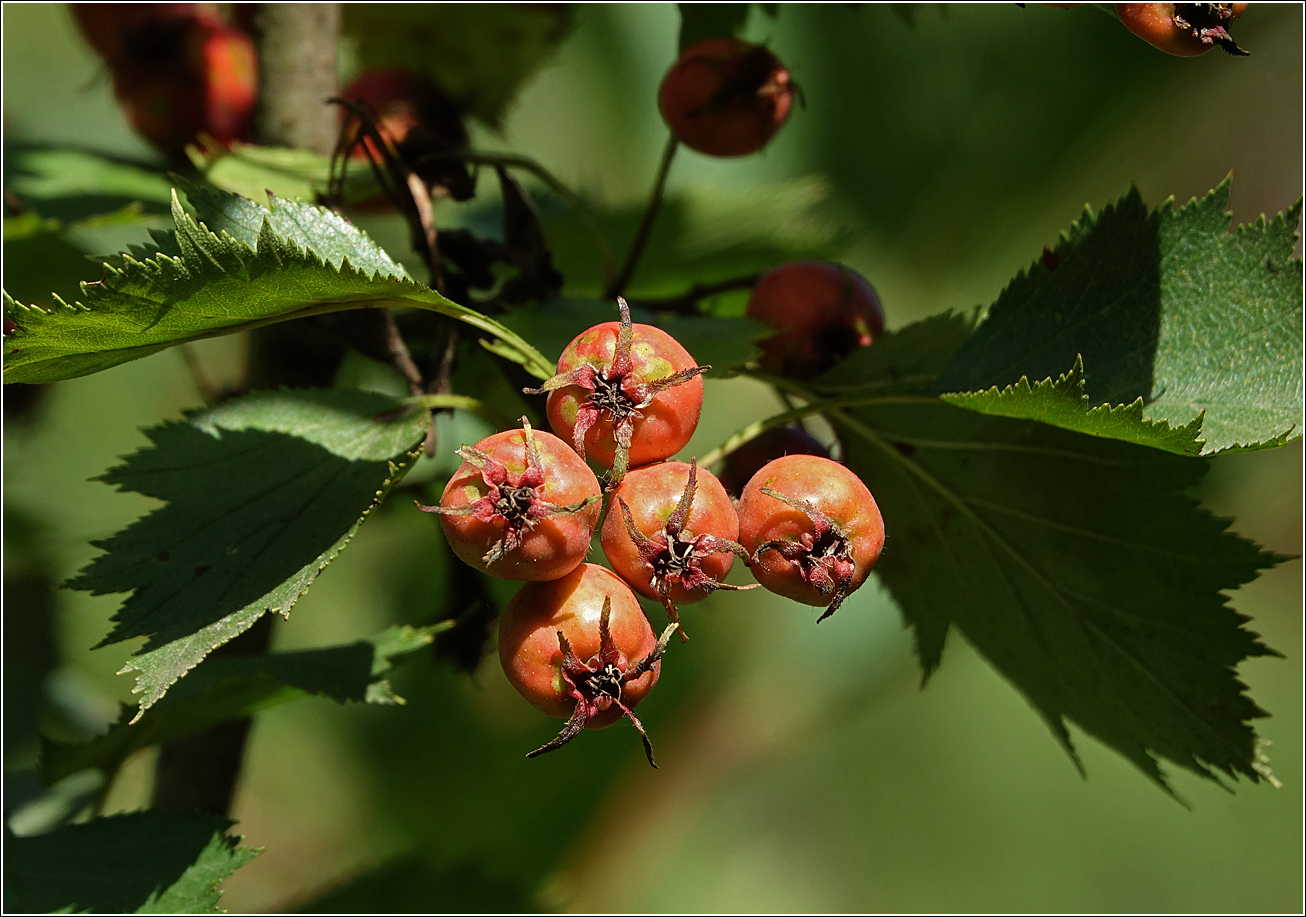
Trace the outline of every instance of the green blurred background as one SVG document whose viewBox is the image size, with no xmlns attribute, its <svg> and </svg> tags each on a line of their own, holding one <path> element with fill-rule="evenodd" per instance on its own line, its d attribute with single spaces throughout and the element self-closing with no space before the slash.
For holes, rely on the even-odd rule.
<svg viewBox="0 0 1306 917">
<path fill-rule="evenodd" d="M 1185 808 L 1072 726 L 1089 775 L 1083 781 L 1032 709 L 954 633 L 941 669 L 922 691 L 908 632 L 874 578 L 828 623 L 771 595 L 721 595 L 687 611 L 694 632 L 640 712 L 656 743 L 661 771 L 648 769 L 632 730 L 618 725 L 537 761 L 522 757 L 556 729 L 511 692 L 492 654 L 470 678 L 424 655 L 394 679 L 407 706 L 342 708 L 318 699 L 273 710 L 257 719 L 234 813 L 247 843 L 267 850 L 226 883 L 226 909 L 697 911 L 1301 911 L 1302 903 L 1302 564 L 1291 561 L 1237 592 L 1232 603 L 1285 659 L 1252 659 L 1239 673 L 1271 717 L 1258 723 L 1282 789 L 1240 784 L 1233 793 L 1168 767 Z M 763 154 L 732 162 L 681 152 L 672 173 L 667 211 L 631 293 L 658 294 L 812 255 L 848 262 L 876 284 L 893 328 L 943 310 L 986 303 L 1090 204 L 1096 209 L 1137 185 L 1149 205 L 1205 193 L 1232 169 L 1235 222 L 1286 209 L 1302 192 L 1302 7 L 1254 4 L 1235 32 L 1252 57 L 1168 58 L 1092 7 L 782 5 L 775 19 L 753 9 L 745 36 L 768 40 L 801 85 L 806 101 Z M 67 734 L 102 728 L 130 696 L 123 644 L 92 652 L 120 599 L 46 590 L 92 558 L 91 540 L 110 536 L 152 504 L 89 480 L 146 443 L 139 430 L 201 403 L 177 350 L 55 386 L 27 419 L 5 422 L 5 555 L 6 601 L 6 795 L 32 795 L 30 721 Z M 529 152 L 599 207 L 623 250 L 666 139 L 654 102 L 659 79 L 675 55 L 679 17 L 674 5 L 580 5 L 570 37 L 518 97 L 500 134 L 481 130 L 476 146 Z M 453 468 L 447 452 L 479 431 L 463 424 L 445 431 L 440 457 L 373 518 L 274 634 L 277 648 L 327 645 L 438 617 L 448 565 L 436 525 L 409 507 Z M 70 145 L 148 163 L 155 155 L 122 122 L 107 77 L 62 5 L 4 5 L 4 144 Z M 1283 554 L 1302 553 L 1302 441 L 1282 450 L 1217 459 L 1197 496 L 1242 533 Z M 775 406 L 767 390 L 745 380 L 709 380 L 703 425 L 684 455 L 698 454 Z M 598 283 L 586 244 L 554 200 L 539 198 L 570 291 L 593 295 Z M 111 793 L 109 811 L 137 808 L 148 799 L 150 752 L 133 759 Z M 101 253 L 142 237 L 138 226 L 84 230 L 72 240 L 81 250 Z M 217 380 L 235 372 L 239 342 L 219 339 L 196 349 Z M 402 229 L 376 217 L 366 227 L 404 258 Z M 42 651 L 57 661 L 37 694 L 22 674 L 43 671 Z M 50 289 L 65 289 L 76 257 L 51 269 Z"/>
</svg>

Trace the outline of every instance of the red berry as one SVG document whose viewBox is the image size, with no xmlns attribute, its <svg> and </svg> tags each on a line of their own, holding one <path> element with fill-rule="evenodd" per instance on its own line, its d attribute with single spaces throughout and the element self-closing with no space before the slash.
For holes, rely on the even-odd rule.
<svg viewBox="0 0 1306 917">
<path fill-rule="evenodd" d="M 765 274 L 753 289 L 746 311 L 748 317 L 768 323 L 778 329 L 777 333 L 761 343 L 762 350 L 761 365 L 766 371 L 796 378 L 807 378 L 827 369 L 859 347 L 869 345 L 884 329 L 883 311 L 875 290 L 860 274 L 842 265 L 823 262 L 803 261 L 784 264 Z"/>
<path fill-rule="evenodd" d="M 748 155 L 762 149 L 783 124 L 792 108 L 794 88 L 789 72 L 767 48 L 731 38 L 715 38 L 695 44 L 682 53 L 663 79 L 658 96 L 660 113 L 675 136 L 692 149 L 712 156 L 725 157 Z"/>
<path fill-rule="evenodd" d="M 223 144 L 248 138 L 257 97 L 257 59 L 252 40 L 243 32 L 205 17 L 180 21 L 180 29 L 167 48 L 166 55 L 154 58 L 127 57 L 114 64 L 114 90 L 133 128 L 163 152 L 177 159 L 184 156 L 185 147 L 204 132 Z"/>
<path fill-rule="evenodd" d="M 173 53 L 171 46 L 175 44 L 186 21 L 197 18 L 220 23 L 212 4 L 178 3 L 76 3 L 70 5 L 82 34 L 97 53 L 113 66 L 128 62 L 165 59 Z"/>
<path fill-rule="evenodd" d="M 1248 3 L 1117 3 L 1115 10 L 1122 23 L 1133 33 L 1159 49 L 1176 56 L 1197 56 L 1218 45 L 1232 56 L 1247 56 L 1227 32 L 1227 26 L 1245 12 Z"/>
<path fill-rule="evenodd" d="M 523 417 L 524 428 L 493 435 L 458 451 L 464 460 L 446 486 L 439 507 L 417 505 L 424 511 L 440 514 L 445 534 L 456 555 L 474 568 L 499 578 L 519 580 L 552 580 L 567 575 L 583 562 L 600 515 L 600 490 L 595 475 L 567 444 L 551 434 L 533 431 Z"/>
<path fill-rule="evenodd" d="M 772 460 L 786 455 L 805 454 L 829 458 L 829 451 L 821 442 L 797 425 L 788 425 L 767 429 L 729 454 L 718 477 L 726 492 L 732 495 L 739 495 L 758 470 Z"/>
<path fill-rule="evenodd" d="M 731 569 L 735 555 L 746 556 L 738 540 L 738 518 L 732 502 L 719 481 L 709 472 L 697 469 L 696 463 L 665 462 L 631 470 L 615 490 L 600 535 L 601 547 L 616 573 L 641 595 L 661 601 L 673 622 L 679 621 L 676 605 L 700 601 L 716 589 L 743 589 L 720 582 Z"/>
<path fill-rule="evenodd" d="M 571 440 L 577 453 L 610 470 L 610 481 L 619 483 L 627 469 L 670 457 L 688 442 L 696 427 L 701 413 L 703 385 L 700 375 L 710 366 L 698 366 L 688 352 L 668 334 L 650 325 L 631 324 L 626 300 L 617 297 L 623 320 L 596 325 L 576 337 L 564 350 L 558 362 L 558 373 L 538 389 L 525 389 L 534 395 L 548 391 L 547 414 L 554 433 Z"/>
<path fill-rule="evenodd" d="M 359 76 L 341 91 L 341 98 L 365 103 L 377 116 L 376 127 L 395 147 L 403 142 L 411 130 L 423 122 L 423 108 L 425 97 L 430 93 L 429 85 L 418 75 L 399 67 L 388 67 L 369 71 Z M 365 138 L 362 145 L 353 147 L 351 157 L 366 160 L 369 149 L 376 162 L 383 159 L 371 138 Z M 341 110 L 342 120 L 348 116 L 348 112 Z"/>
<path fill-rule="evenodd" d="M 836 462 L 815 456 L 791 455 L 772 461 L 762 468 L 746 486 L 739 507 L 741 544 L 752 555 L 751 570 L 761 585 L 773 592 L 813 606 L 828 606 L 818 621 L 835 612 L 845 597 L 863 584 L 884 546 L 884 526 L 880 511 L 868 489 L 854 473 Z"/>
<path fill-rule="evenodd" d="M 660 659 L 676 626 L 671 624 L 658 640 L 633 593 L 614 573 L 596 565 L 585 563 L 561 579 L 525 584 L 504 609 L 499 630 L 499 659 L 510 682 L 528 701 L 548 715 L 569 719 L 557 738 L 529 754 L 528 758 L 562 747 L 584 728 L 602 728 L 627 715 L 641 735 L 650 764 L 655 765 L 649 740 L 633 709 L 650 691 L 660 675 Z"/>
</svg>

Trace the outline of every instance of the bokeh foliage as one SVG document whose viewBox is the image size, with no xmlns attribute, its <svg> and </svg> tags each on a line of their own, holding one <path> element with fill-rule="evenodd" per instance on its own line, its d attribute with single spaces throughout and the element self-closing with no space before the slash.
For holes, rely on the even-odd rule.
<svg viewBox="0 0 1306 917">
<path fill-rule="evenodd" d="M 638 751 L 618 729 L 588 737 L 584 755 L 525 763 L 519 754 L 551 729 L 506 692 L 492 662 L 469 680 L 443 661 L 411 665 L 397 675 L 407 708 L 286 707 L 260 719 L 238 812 L 242 832 L 269 851 L 231 880 L 225 905 L 244 910 L 308 901 L 342 878 L 371 872 L 397 900 L 459 900 L 457 887 L 526 890 L 537 904 L 595 909 L 985 909 L 1174 909 L 1299 907 L 1300 839 L 1289 815 L 1300 803 L 1299 658 L 1248 665 L 1254 696 L 1277 715 L 1265 727 L 1285 791 L 1246 787 L 1233 801 L 1184 783 L 1197 813 L 1145 795 L 1092 742 L 1080 742 L 1092 779 L 1082 786 L 1029 711 L 955 639 L 929 691 L 916 695 L 909 646 L 883 593 L 866 591 L 840 613 L 849 630 L 816 629 L 784 603 L 712 601 L 688 653 L 642 710 L 675 763 L 660 785 L 638 771 Z M 1210 96 L 1175 106 L 1174 98 L 1241 89 L 1247 96 L 1300 66 L 1300 14 L 1274 10 L 1246 23 L 1252 61 L 1164 59 L 1096 12 L 1031 9 L 919 8 L 910 26 L 881 8 L 783 7 L 775 20 L 754 12 L 746 28 L 792 62 L 809 102 L 762 157 L 732 164 L 685 156 L 636 290 L 653 296 L 796 256 L 842 257 L 877 282 L 895 328 L 934 312 L 986 302 L 1088 203 L 1098 208 L 1136 180 L 1148 205 L 1207 191 L 1268 136 L 1283 161 L 1248 177 L 1247 204 L 1233 200 L 1238 223 L 1294 201 L 1300 150 L 1269 126 L 1199 144 Z M 507 144 L 530 151 L 599 203 L 618 247 L 631 234 L 662 135 L 650 98 L 678 40 L 674 9 L 584 7 L 555 64 L 533 81 L 503 122 Z M 88 538 L 104 538 L 140 513 L 79 482 L 143 444 L 135 432 L 196 404 L 179 361 L 167 354 L 52 389 L 33 420 L 6 422 L 6 504 L 47 518 L 56 569 L 65 577 L 89 560 Z M 344 643 L 394 623 L 427 624 L 442 616 L 452 568 L 435 528 L 396 501 L 382 507 L 277 637 L 284 649 Z M 1204 490 L 1223 512 L 1249 515 L 1256 538 L 1281 551 L 1298 551 L 1297 447 L 1274 454 L 1227 458 L 1237 469 Z M 125 691 L 109 674 L 124 658 L 87 653 L 117 602 L 60 597 L 61 672 L 79 674 L 46 715 L 70 719 Z M 1300 644 L 1294 594 L 1282 576 L 1234 601 L 1278 647 Z M 705 451 L 769 398 L 742 380 L 709 387 L 714 412 L 685 454 Z M 591 248 L 565 209 L 541 193 L 550 239 L 568 281 L 598 285 Z M 15 103 L 9 44 L 24 35 L 7 10 L 5 64 L 14 132 L 32 142 L 74 140 L 34 102 Z M 89 59 L 66 26 L 30 12 L 29 37 L 43 27 L 63 70 L 90 73 Z M 100 91 L 97 129 L 75 140 L 137 154 Z M 1249 104 L 1232 116 L 1244 125 L 1283 120 L 1279 111 Z M 1247 839 L 1256 865 L 1226 865 L 1229 836 Z M 117 250 L 104 236 L 82 230 L 84 251 Z M 383 219 L 373 235 L 404 259 Z M 323 904 L 366 888 L 364 877 Z M 594 837 L 619 838 L 613 849 L 595 849 Z M 418 466 L 411 482 L 439 476 Z M 87 99 L 67 92 L 69 111 Z"/>
</svg>

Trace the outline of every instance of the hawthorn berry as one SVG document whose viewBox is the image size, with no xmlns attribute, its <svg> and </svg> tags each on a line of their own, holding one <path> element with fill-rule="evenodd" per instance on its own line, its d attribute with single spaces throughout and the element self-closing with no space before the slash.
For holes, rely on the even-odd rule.
<svg viewBox="0 0 1306 917">
<path fill-rule="evenodd" d="M 1229 25 L 1246 11 L 1248 3 L 1116 3 L 1115 10 L 1121 22 L 1133 33 L 1159 49 L 1175 56 L 1197 56 L 1217 46 L 1232 56 L 1247 56 L 1248 52 L 1239 47 L 1227 31 Z"/>
<path fill-rule="evenodd" d="M 712 473 L 697 468 L 696 463 L 664 462 L 631 470 L 615 491 L 600 532 L 600 545 L 616 573 L 641 595 L 661 601 L 673 622 L 679 621 L 676 605 L 698 602 L 717 589 L 749 589 L 720 582 L 731 568 L 735 556 L 748 557 L 738 540 L 738 517 L 730 498 Z"/>
<path fill-rule="evenodd" d="M 147 60 L 167 57 L 171 53 L 169 43 L 175 41 L 178 34 L 176 27 L 187 20 L 200 19 L 216 23 L 220 22 L 213 4 L 179 3 L 74 3 L 69 6 L 83 35 L 94 50 L 113 67 L 134 59 Z"/>
<path fill-rule="evenodd" d="M 427 89 L 418 75 L 399 67 L 387 67 L 369 71 L 362 74 L 341 90 L 340 97 L 365 104 L 377 115 L 376 125 L 378 132 L 396 146 L 405 139 L 410 131 L 422 123 L 421 98 Z M 364 137 L 359 145 L 353 148 L 351 156 L 357 159 L 366 159 L 370 150 L 373 159 L 379 161 L 383 158 L 370 137 Z M 342 120 L 349 114 L 342 109 Z"/>
<path fill-rule="evenodd" d="M 851 471 L 834 461 L 816 456 L 792 455 L 774 460 L 759 470 L 744 490 L 739 506 L 740 541 L 751 557 L 750 568 L 760 584 L 768 590 L 809 605 L 826 607 L 818 622 L 834 613 L 845 598 L 864 582 L 884 547 L 884 525 L 878 506 L 863 482 Z"/>
<path fill-rule="evenodd" d="M 792 107 L 795 88 L 788 71 L 766 47 L 730 38 L 714 38 L 695 44 L 683 52 L 664 77 L 658 94 L 659 109 L 665 122 L 679 140 L 696 151 L 718 157 L 734 157 L 755 153 L 768 143 L 787 118 Z"/>
<path fill-rule="evenodd" d="M 125 56 L 111 60 L 114 76 L 114 93 L 133 129 L 164 153 L 174 158 L 184 158 L 184 148 L 204 132 L 223 145 L 249 138 L 257 95 L 258 69 L 254 45 L 248 35 L 209 16 L 162 20 L 146 33 L 131 32 L 131 36 L 148 35 L 148 44 L 132 44 L 146 39 L 133 38 L 126 46 Z M 132 53 L 134 48 L 150 48 L 149 52 Z"/>
<path fill-rule="evenodd" d="M 782 265 L 765 274 L 753 289 L 746 310 L 746 316 L 774 326 L 778 332 L 761 343 L 762 353 L 760 364 L 766 371 L 795 378 L 809 378 L 827 369 L 859 347 L 868 345 L 884 331 L 884 313 L 875 289 L 860 274 L 842 265 L 815 261 L 798 261 Z"/>
<path fill-rule="evenodd" d="M 552 580 L 570 573 L 585 560 L 600 513 L 600 489 L 595 475 L 565 442 L 547 433 L 533 431 L 524 417 L 523 428 L 496 434 L 458 450 L 463 462 L 446 485 L 439 506 L 416 505 L 425 512 L 438 513 L 446 536 L 456 555 L 472 567 L 498 578 L 521 580 Z"/>
<path fill-rule="evenodd" d="M 553 432 L 572 441 L 576 453 L 609 470 L 609 482 L 619 483 L 629 468 L 668 458 L 686 444 L 694 432 L 701 414 L 703 386 L 701 375 L 711 366 L 698 366 L 686 350 L 667 333 L 650 325 L 632 324 L 625 299 L 617 297 L 622 321 L 598 324 L 581 333 L 564 350 L 558 362 L 558 372 L 538 389 L 524 389 L 529 394 L 549 393 L 546 410 Z"/>
<path fill-rule="evenodd" d="M 555 750 L 573 739 L 583 728 L 600 729 L 628 716 L 640 734 L 649 763 L 656 768 L 648 736 L 633 709 L 655 685 L 660 673 L 660 660 L 677 625 L 671 624 L 657 639 L 634 594 L 613 572 L 587 562 L 560 579 L 525 584 L 504 609 L 499 628 L 499 659 L 510 682 L 523 697 L 546 714 L 568 720 L 557 738 L 526 755 L 532 757 Z"/>
</svg>

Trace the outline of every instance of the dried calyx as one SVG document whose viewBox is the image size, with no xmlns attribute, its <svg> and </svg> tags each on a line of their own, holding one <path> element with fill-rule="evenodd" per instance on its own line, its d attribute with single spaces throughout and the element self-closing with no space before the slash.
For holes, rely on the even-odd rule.
<svg viewBox="0 0 1306 917">
<path fill-rule="evenodd" d="M 590 393 L 579 405 L 573 435 L 573 447 L 580 456 L 585 457 L 585 437 L 592 426 L 600 420 L 611 424 L 616 447 L 613 465 L 606 478 L 610 487 L 622 481 L 628 468 L 629 450 L 635 423 L 658 394 L 686 382 L 711 368 L 705 365 L 691 367 L 662 378 L 647 381 L 637 378 L 631 355 L 633 328 L 627 303 L 622 297 L 617 297 L 621 318 L 620 328 L 612 360 L 605 368 L 587 364 L 550 378 L 538 389 L 523 389 L 527 394 L 543 394 L 569 386 L 576 386 Z"/>
<path fill-rule="evenodd" d="M 479 471 L 488 491 L 483 497 L 466 504 L 448 507 L 417 504 L 422 511 L 444 515 L 472 516 L 484 523 L 502 525 L 503 533 L 482 559 L 488 567 L 520 546 L 525 535 L 541 520 L 578 513 L 602 498 L 597 494 L 577 503 L 561 505 L 544 500 L 543 491 L 546 475 L 529 421 L 521 417 L 526 447 L 526 466 L 522 472 L 514 474 L 504 465 L 472 446 L 464 445 L 457 451 L 460 457 Z"/>
<path fill-rule="evenodd" d="M 650 653 L 632 665 L 624 654 L 615 645 L 610 632 L 611 599 L 605 596 L 600 621 L 600 650 L 586 663 L 578 658 L 561 630 L 557 634 L 562 656 L 562 674 L 570 693 L 576 700 L 575 710 L 557 737 L 526 756 L 532 758 L 557 749 L 568 743 L 582 731 L 589 720 L 615 704 L 631 721 L 639 733 L 650 765 L 657 768 L 649 738 L 638 717 L 622 700 L 622 687 L 653 669 L 667 649 L 672 634 L 679 626 L 673 622 L 665 629 Z"/>
<path fill-rule="evenodd" d="M 689 534 L 684 530 L 693 502 L 697 481 L 696 458 L 691 462 L 687 485 L 661 532 L 649 537 L 637 528 L 628 504 L 620 495 L 615 496 L 622 513 L 627 533 L 634 543 L 642 562 L 651 569 L 650 586 L 655 590 L 673 622 L 679 624 L 678 612 L 671 596 L 671 589 L 677 584 L 687 591 L 713 591 L 719 589 L 741 591 L 756 588 L 756 584 L 737 586 L 723 583 L 707 575 L 701 568 L 702 560 L 713 553 L 733 553 L 748 562 L 748 553 L 740 544 L 729 539 L 707 534 Z M 688 639 L 682 628 L 682 641 Z"/>
<path fill-rule="evenodd" d="M 1227 31 L 1227 25 L 1234 19 L 1233 3 L 1176 3 L 1174 7 L 1173 21 L 1176 27 L 1189 33 L 1204 44 L 1216 44 L 1228 54 L 1234 56 L 1248 56 L 1249 52 L 1241 49 Z"/>
<path fill-rule="evenodd" d="M 771 550 L 799 564 L 803 580 L 823 595 L 830 595 L 832 600 L 818 619 L 818 623 L 833 614 L 851 591 L 850 587 L 855 570 L 851 542 L 837 522 L 810 504 L 790 497 L 767 487 L 761 487 L 761 493 L 778 500 L 806 515 L 812 525 L 812 531 L 804 533 L 798 541 L 779 539 L 766 542 L 758 546 L 754 554 L 755 562 L 764 551 Z"/>
</svg>

